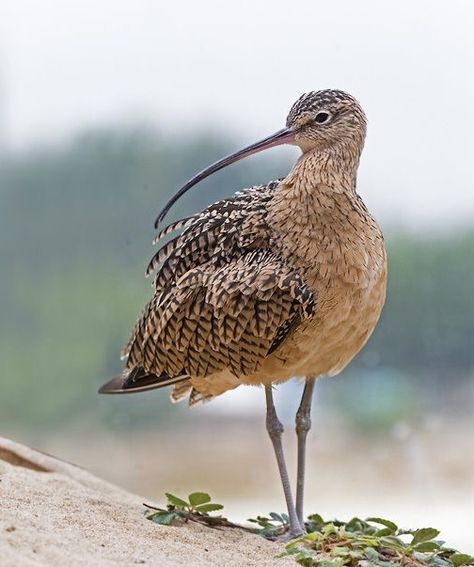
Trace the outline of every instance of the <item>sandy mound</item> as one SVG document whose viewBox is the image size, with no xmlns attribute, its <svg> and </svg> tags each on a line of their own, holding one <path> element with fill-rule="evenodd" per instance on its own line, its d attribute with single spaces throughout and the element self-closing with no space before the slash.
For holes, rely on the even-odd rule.
<svg viewBox="0 0 474 567">
<path fill-rule="evenodd" d="M 273 566 L 294 567 L 295 563 L 291 558 L 276 559 L 280 546 L 239 530 L 215 530 L 194 524 L 178 528 L 160 526 L 145 519 L 143 515 L 143 499 L 97 478 L 80 468 L 0 437 L 0 567 L 29 567 L 122 566 L 145 565 L 165 567 L 177 566 L 260 567 Z"/>
</svg>

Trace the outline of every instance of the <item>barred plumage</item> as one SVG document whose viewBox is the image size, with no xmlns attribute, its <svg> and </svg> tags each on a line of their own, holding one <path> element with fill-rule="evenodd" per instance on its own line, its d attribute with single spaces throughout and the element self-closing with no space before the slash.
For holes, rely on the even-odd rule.
<svg viewBox="0 0 474 567">
<path fill-rule="evenodd" d="M 227 368 L 237 376 L 252 374 L 260 367 L 266 355 L 276 349 L 298 322 L 311 316 L 314 310 L 314 296 L 297 272 L 288 268 L 283 260 L 270 249 L 270 231 L 264 219 L 268 213 L 266 206 L 278 185 L 278 181 L 239 192 L 234 197 L 213 204 L 198 215 L 172 224 L 159 233 L 164 236 L 182 227 L 183 232 L 160 248 L 148 266 L 147 273 L 159 267 L 155 280 L 155 294 L 139 320 L 124 352 L 130 374 L 125 386 L 138 387 L 143 379 L 134 372 L 137 367 L 141 368 L 148 382 L 150 374 L 156 375 L 156 385 L 175 376 L 204 377 Z M 190 397 L 191 404 L 198 400 L 198 395 Z"/>
<path fill-rule="evenodd" d="M 264 385 L 267 405 L 267 427 L 275 449 L 287 503 L 291 535 L 302 534 L 305 438 L 310 424 L 309 418 L 314 381 L 318 376 L 338 374 L 366 343 L 376 324 L 384 304 L 386 281 L 386 256 L 381 231 L 356 192 L 356 174 L 366 132 L 366 118 L 355 98 L 341 91 L 328 90 L 305 94 L 294 104 L 288 116 L 286 128 L 209 166 L 185 184 L 161 211 L 155 224 L 159 224 L 175 201 L 203 178 L 250 154 L 284 143 L 296 144 L 303 152 L 286 178 L 247 189 L 207 207 L 202 212 L 177 221 L 158 232 L 155 243 L 181 230 L 157 249 L 146 270 L 147 276 L 156 271 L 153 297 L 143 311 L 122 354 L 126 366 L 122 374 L 101 388 L 102 393 L 128 393 L 171 385 L 173 402 L 187 397 L 190 404 L 208 400 L 242 384 Z M 292 498 L 281 442 L 282 429 L 273 406 L 272 385 L 294 377 L 306 377 L 305 389 L 296 418 L 298 457 L 296 507 Z"/>
</svg>

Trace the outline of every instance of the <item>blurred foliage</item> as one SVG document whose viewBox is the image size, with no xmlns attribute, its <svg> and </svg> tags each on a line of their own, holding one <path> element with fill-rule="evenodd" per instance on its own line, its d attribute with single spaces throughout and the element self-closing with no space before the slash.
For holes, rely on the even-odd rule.
<svg viewBox="0 0 474 567">
<path fill-rule="evenodd" d="M 96 397 L 96 387 L 120 369 L 119 352 L 136 317 L 151 292 L 142 272 L 152 252 L 153 220 L 164 200 L 192 174 L 236 146 L 231 141 L 205 134 L 165 140 L 149 130 L 139 129 L 87 132 L 65 147 L 2 157 L 0 169 L 0 260 L 3 268 L 0 283 L 0 354 L 2 365 L 0 407 L 0 423 L 39 428 L 53 427 L 80 419 L 97 419 L 112 422 L 119 413 L 119 426 L 137 423 L 148 417 L 168 419 L 177 409 L 170 411 L 167 397 L 157 393 L 129 400 Z M 403 377 L 396 383 L 463 383 L 474 367 L 474 303 L 472 299 L 474 232 L 424 237 L 392 234 L 387 240 L 390 262 L 390 280 L 387 306 L 372 340 L 352 368 L 361 375 Z M 177 206 L 170 218 L 195 210 L 242 187 L 279 177 L 288 170 L 288 160 L 273 161 L 264 156 L 250 159 L 208 179 Z M 396 397 L 388 379 L 389 398 Z M 395 387 L 402 400 L 410 396 Z"/>
<path fill-rule="evenodd" d="M 474 281 L 474 232 L 463 232 L 442 236 L 429 234 L 423 238 L 406 235 L 400 235 L 388 239 L 387 246 L 389 261 L 389 281 L 386 307 L 381 318 L 381 323 L 374 334 L 371 348 L 379 353 L 385 366 L 410 370 L 425 377 L 446 378 L 446 374 L 459 373 L 463 375 L 474 367 L 474 301 L 472 293 L 472 285 Z"/>
</svg>

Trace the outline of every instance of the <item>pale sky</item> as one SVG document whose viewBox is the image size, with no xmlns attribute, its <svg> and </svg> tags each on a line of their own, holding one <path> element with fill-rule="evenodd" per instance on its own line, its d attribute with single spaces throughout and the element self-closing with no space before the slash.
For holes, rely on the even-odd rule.
<svg viewBox="0 0 474 567">
<path fill-rule="evenodd" d="M 233 2 L 214 0 L 187 1 L 133 0 L 2 0 L 0 9 L 0 132 L 3 148 L 17 150 L 59 142 L 90 126 L 138 122 L 153 124 L 166 133 L 204 126 L 235 133 L 239 141 L 245 144 L 281 128 L 291 103 L 305 91 L 336 87 L 349 91 L 360 100 L 369 118 L 369 135 L 360 172 L 359 189 L 377 216 L 413 227 L 420 223 L 444 227 L 474 222 L 474 1 L 399 0 L 390 3 L 377 0 L 316 1 L 260 0 Z"/>
</svg>

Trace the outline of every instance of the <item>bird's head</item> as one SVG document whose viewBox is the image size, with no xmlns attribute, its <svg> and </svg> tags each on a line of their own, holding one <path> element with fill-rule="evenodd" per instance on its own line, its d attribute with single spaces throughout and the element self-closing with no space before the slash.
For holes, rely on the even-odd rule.
<svg viewBox="0 0 474 567">
<path fill-rule="evenodd" d="M 286 123 L 287 129 L 293 133 L 293 144 L 298 145 L 304 153 L 313 150 L 325 150 L 334 147 L 345 147 L 350 148 L 355 152 L 360 153 L 365 138 L 366 128 L 366 117 L 361 107 L 355 98 L 345 92 L 337 90 L 324 90 L 304 94 L 294 103 L 288 115 Z"/>
<path fill-rule="evenodd" d="M 364 143 L 366 128 L 366 118 L 357 100 L 347 93 L 337 90 L 322 90 L 304 94 L 293 105 L 288 115 L 285 128 L 216 162 L 200 172 L 186 183 L 168 202 L 158 216 L 155 222 L 155 228 L 159 225 L 175 202 L 192 187 L 205 178 L 229 165 L 246 157 L 272 147 L 284 144 L 298 145 L 303 153 L 314 151 L 324 151 L 334 148 L 337 154 L 349 156 L 357 161 Z"/>
</svg>

